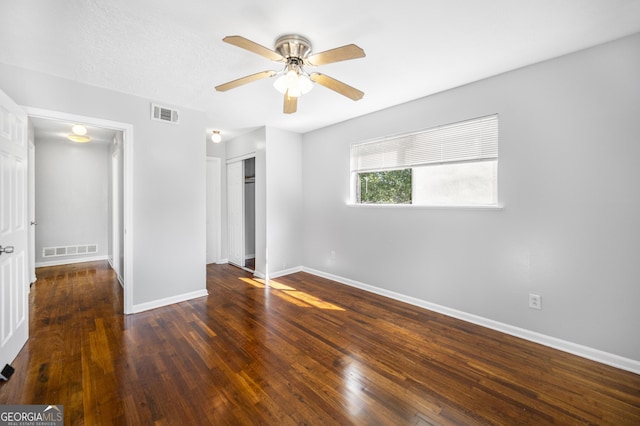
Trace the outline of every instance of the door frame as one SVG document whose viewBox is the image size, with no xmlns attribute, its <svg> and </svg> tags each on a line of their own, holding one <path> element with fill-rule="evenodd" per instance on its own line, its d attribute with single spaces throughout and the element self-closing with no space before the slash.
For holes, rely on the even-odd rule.
<svg viewBox="0 0 640 426">
<path fill-rule="evenodd" d="M 124 274 L 123 278 L 124 292 L 124 314 L 133 314 L 133 290 L 134 286 L 133 273 L 133 237 L 134 233 L 133 224 L 133 156 L 134 128 L 132 124 L 75 114 L 30 107 L 23 107 L 29 117 L 49 119 L 82 123 L 92 126 L 107 128 L 123 132 L 123 190 L 123 211 L 124 217 L 123 221 L 124 231 Z"/>
<path fill-rule="evenodd" d="M 111 233 L 110 237 L 111 245 L 111 265 L 114 270 L 121 285 L 124 289 L 122 274 L 122 266 L 120 261 L 120 257 L 121 236 L 120 229 L 123 229 L 120 219 L 120 213 L 123 208 L 120 201 L 122 195 L 120 190 L 122 177 L 119 172 L 122 155 L 120 147 L 117 147 L 110 158 L 110 180 L 111 192 L 110 197 L 111 204 L 110 208 L 111 212 Z"/>
<path fill-rule="evenodd" d="M 236 159 L 232 161 L 227 161 L 226 173 L 227 215 L 227 256 L 229 263 L 233 264 L 244 269 L 244 206 L 244 163 L 243 159 Z M 231 210 L 235 205 L 230 201 L 234 195 L 236 200 L 240 200 L 240 219 L 239 224 L 240 236 L 234 235 L 233 228 L 233 224 L 236 217 Z M 241 183 L 239 189 L 240 195 L 231 190 L 232 185 L 237 182 L 230 178 L 230 174 L 234 166 L 239 166 Z M 234 255 L 235 250 L 232 250 L 236 239 L 240 247 L 240 261 L 236 263 Z"/>
<path fill-rule="evenodd" d="M 215 219 L 213 225 L 215 227 L 217 238 L 214 244 L 216 253 L 215 259 L 213 259 L 213 263 L 219 263 L 222 257 L 222 221 L 221 217 L 222 209 L 222 162 L 221 158 L 212 156 L 206 156 L 207 168 L 207 180 L 206 184 L 207 198 L 207 209 L 206 213 L 207 217 L 207 228 L 209 223 L 211 213 L 209 210 L 209 197 L 213 194 L 215 199 L 214 201 L 217 211 L 213 212 Z M 217 169 L 216 182 L 210 182 L 208 178 L 210 165 Z M 209 251 L 209 231 L 207 230 L 207 254 Z M 212 185 L 215 185 L 213 192 L 212 190 Z"/>
<path fill-rule="evenodd" d="M 29 231 L 28 240 L 28 267 L 29 283 L 34 284 L 37 279 L 35 272 L 35 228 L 36 224 L 35 219 L 35 174 L 34 170 L 35 160 L 35 135 L 33 130 L 32 123 L 28 119 L 28 135 L 27 139 L 28 149 L 28 188 L 27 186 L 28 212 Z"/>
<path fill-rule="evenodd" d="M 242 192 L 241 196 L 242 202 L 242 219 L 241 223 L 242 233 L 241 239 L 242 251 L 241 249 L 242 255 L 241 264 L 237 266 L 249 272 L 255 273 L 255 265 L 253 270 L 246 267 L 245 256 L 246 256 L 245 227 L 245 218 L 246 214 L 245 209 L 244 173 L 245 162 L 244 161 L 248 159 L 255 158 L 257 159 L 256 152 L 249 152 L 251 153 L 230 158 L 226 160 L 227 170 L 227 212 L 229 208 L 229 189 L 228 166 L 237 163 L 241 163 L 242 167 Z M 227 241 L 227 246 L 229 247 L 231 236 L 228 230 Z M 229 228 L 230 219 L 227 213 L 227 228 Z M 230 257 L 230 250 L 227 248 L 229 259 Z"/>
</svg>

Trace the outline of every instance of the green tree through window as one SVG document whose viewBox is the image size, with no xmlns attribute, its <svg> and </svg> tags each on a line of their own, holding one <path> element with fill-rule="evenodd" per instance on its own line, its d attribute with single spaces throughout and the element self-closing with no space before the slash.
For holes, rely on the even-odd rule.
<svg viewBox="0 0 640 426">
<path fill-rule="evenodd" d="M 359 183 L 359 203 L 372 204 L 412 204 L 412 168 L 386 171 L 358 173 Z"/>
</svg>

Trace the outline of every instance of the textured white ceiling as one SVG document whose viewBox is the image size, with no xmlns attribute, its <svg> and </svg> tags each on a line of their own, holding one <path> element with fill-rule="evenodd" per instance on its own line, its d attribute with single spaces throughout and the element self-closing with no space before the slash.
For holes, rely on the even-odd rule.
<svg viewBox="0 0 640 426">
<path fill-rule="evenodd" d="M 219 128 L 230 133 L 265 125 L 301 132 L 308 131 L 534 63 L 635 33 L 640 31 L 640 0 L 374 0 L 363 2 L 336 0 L 312 1 L 268 0 L 182 0 L 0 0 L 0 62 L 35 70 L 181 107 L 189 107 L 206 111 L 210 128 Z M 258 81 L 225 93 L 215 92 L 214 86 L 258 71 L 280 69 L 280 65 L 221 41 L 225 35 L 241 35 L 272 49 L 275 38 L 286 33 L 298 33 L 311 39 L 315 53 L 353 42 L 366 50 L 366 58 L 326 65 L 317 70 L 363 90 L 366 96 L 356 103 L 319 85 L 299 100 L 297 114 L 282 114 L 282 96 L 272 88 L 273 79 Z"/>
</svg>

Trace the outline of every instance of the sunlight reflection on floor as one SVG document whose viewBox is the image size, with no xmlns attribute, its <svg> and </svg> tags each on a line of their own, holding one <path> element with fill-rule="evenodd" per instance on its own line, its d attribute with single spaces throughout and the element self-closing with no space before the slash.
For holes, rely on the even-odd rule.
<svg viewBox="0 0 640 426">
<path fill-rule="evenodd" d="M 269 280 L 269 284 L 265 284 L 265 281 L 261 279 L 255 279 L 244 277 L 239 277 L 240 280 L 255 287 L 263 289 L 267 288 L 271 290 L 273 294 L 289 302 L 301 307 L 315 307 L 321 309 L 328 310 L 345 311 L 345 309 L 331 303 L 325 301 L 307 293 L 300 291 L 292 287 L 285 285 L 273 280 Z"/>
<path fill-rule="evenodd" d="M 349 412 L 353 415 L 358 415 L 364 407 L 363 392 L 363 375 L 360 370 L 359 365 L 355 362 L 348 364 L 344 371 L 343 378 L 345 386 L 345 390 L 344 394 L 347 399 Z"/>
</svg>

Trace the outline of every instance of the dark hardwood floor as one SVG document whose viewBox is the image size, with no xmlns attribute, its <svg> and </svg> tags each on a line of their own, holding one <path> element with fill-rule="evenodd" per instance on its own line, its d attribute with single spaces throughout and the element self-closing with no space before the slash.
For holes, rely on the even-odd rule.
<svg viewBox="0 0 640 426">
<path fill-rule="evenodd" d="M 268 289 L 244 270 L 226 265 L 210 265 L 207 270 L 210 296 L 130 316 L 122 316 L 122 290 L 105 261 L 38 269 L 38 280 L 31 293 L 31 338 L 14 363 L 16 371 L 10 381 L 0 385 L 0 404 L 64 404 L 65 425 L 124 424 L 192 425 L 257 424 L 469 425 L 480 424 L 514 425 L 579 424 L 640 425 L 640 376 L 629 373 L 300 272 L 275 280 Z"/>
</svg>

